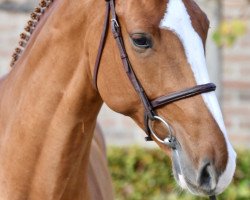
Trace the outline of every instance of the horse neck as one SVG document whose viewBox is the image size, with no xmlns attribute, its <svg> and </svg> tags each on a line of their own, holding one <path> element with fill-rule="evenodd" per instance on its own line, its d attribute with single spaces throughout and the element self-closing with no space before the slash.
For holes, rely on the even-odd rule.
<svg viewBox="0 0 250 200">
<path fill-rule="evenodd" d="M 97 1 L 64 0 L 54 2 L 38 24 L 24 52 L 10 73 L 2 82 L 0 88 L 1 97 L 0 108 L 0 181 L 0 188 L 1 198 L 6 199 L 72 199 L 72 193 L 75 199 L 88 199 L 86 185 L 86 175 L 89 151 L 93 130 L 95 126 L 96 117 L 101 105 L 101 100 L 91 84 L 88 53 L 85 42 L 89 23 L 87 13 L 94 14 Z"/>
</svg>

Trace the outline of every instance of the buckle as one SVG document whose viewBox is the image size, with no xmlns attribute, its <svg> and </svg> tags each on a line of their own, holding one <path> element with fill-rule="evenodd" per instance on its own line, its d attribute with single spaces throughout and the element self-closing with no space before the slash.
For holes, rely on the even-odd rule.
<svg viewBox="0 0 250 200">
<path fill-rule="evenodd" d="M 120 27 L 118 21 L 114 18 L 112 18 L 111 21 L 115 28 L 119 28 Z"/>
</svg>

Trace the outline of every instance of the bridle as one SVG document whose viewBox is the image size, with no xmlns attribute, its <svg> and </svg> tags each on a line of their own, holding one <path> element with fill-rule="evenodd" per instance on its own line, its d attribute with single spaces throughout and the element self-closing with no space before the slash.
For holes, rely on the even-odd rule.
<svg viewBox="0 0 250 200">
<path fill-rule="evenodd" d="M 144 119 L 145 131 L 147 134 L 146 141 L 153 141 L 152 136 L 160 143 L 166 145 L 174 150 L 175 150 L 177 145 L 177 141 L 172 133 L 172 129 L 170 125 L 166 120 L 159 116 L 157 114 L 155 110 L 160 107 L 180 100 L 188 98 L 205 93 L 211 92 L 216 90 L 216 85 L 212 83 L 202 84 L 204 85 L 199 85 L 180 91 L 171 93 L 153 100 L 150 100 L 134 72 L 128 57 L 125 47 L 121 31 L 117 17 L 115 9 L 115 5 L 114 0 L 106 0 L 106 8 L 105 21 L 97 56 L 96 61 L 94 68 L 93 82 L 96 89 L 98 91 L 97 84 L 98 72 L 107 36 L 108 29 L 109 25 L 109 18 L 111 12 L 111 27 L 113 35 L 118 47 L 123 66 L 130 81 L 135 90 L 140 98 L 142 104 L 143 104 L 145 112 L 144 113 Z M 156 121 L 161 122 L 166 128 L 168 130 L 169 136 L 163 140 L 158 137 L 153 128 L 152 123 Z M 215 196 L 211 196 L 209 199 L 214 200 L 217 198 Z"/>
<path fill-rule="evenodd" d="M 140 98 L 145 110 L 145 123 L 146 133 L 148 133 L 147 141 L 152 141 L 152 134 L 158 142 L 168 145 L 172 148 L 176 147 L 175 146 L 175 140 L 172 134 L 164 140 L 161 140 L 154 131 L 152 127 L 152 121 L 157 121 L 161 122 L 167 129 L 171 134 L 172 132 L 171 127 L 167 121 L 158 116 L 155 110 L 160 107 L 174 102 L 180 100 L 188 98 L 208 92 L 215 91 L 216 87 L 214 83 L 210 83 L 202 85 L 198 85 L 181 91 L 172 93 L 158 98 L 152 101 L 148 97 L 141 84 L 137 78 L 130 63 L 124 44 L 123 39 L 115 10 L 114 0 L 106 0 L 106 11 L 104 27 L 101 39 L 97 57 L 94 69 L 94 75 L 93 80 L 95 88 L 97 89 L 97 84 L 98 72 L 103 51 L 107 35 L 107 30 L 109 26 L 109 16 L 111 10 L 111 26 L 113 35 L 117 43 L 123 65 L 129 79 L 135 90 Z"/>
</svg>

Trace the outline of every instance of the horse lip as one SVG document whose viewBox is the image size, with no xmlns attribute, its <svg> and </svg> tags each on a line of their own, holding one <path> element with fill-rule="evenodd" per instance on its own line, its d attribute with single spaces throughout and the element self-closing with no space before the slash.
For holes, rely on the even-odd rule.
<svg viewBox="0 0 250 200">
<path fill-rule="evenodd" d="M 192 193 L 192 194 L 200 196 L 210 196 L 217 195 L 216 192 L 216 186 L 215 189 L 207 190 L 204 189 L 198 186 L 197 186 L 189 181 L 185 176 L 186 175 L 181 174 L 177 174 L 177 176 L 175 176 L 176 179 L 179 185 L 184 189 L 186 189 Z"/>
<path fill-rule="evenodd" d="M 185 179 L 186 181 L 187 186 L 190 191 L 191 192 L 192 192 L 198 195 L 207 196 L 211 196 L 216 195 L 216 188 L 218 187 L 216 187 L 213 189 L 204 189 L 201 187 L 195 185 L 189 181 Z"/>
</svg>

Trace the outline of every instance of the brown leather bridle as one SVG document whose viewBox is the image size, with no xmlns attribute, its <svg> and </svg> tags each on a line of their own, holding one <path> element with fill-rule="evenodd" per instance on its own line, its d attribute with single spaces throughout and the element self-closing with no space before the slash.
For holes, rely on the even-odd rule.
<svg viewBox="0 0 250 200">
<path fill-rule="evenodd" d="M 131 83 L 140 98 L 145 110 L 145 123 L 146 131 L 148 134 L 147 141 L 151 141 L 152 129 L 149 122 L 152 121 L 158 120 L 162 122 L 162 118 L 159 117 L 155 111 L 156 108 L 172 103 L 179 100 L 188 98 L 208 92 L 215 91 L 216 87 L 214 83 L 210 83 L 202 85 L 198 85 L 178 92 L 171 93 L 167 95 L 163 96 L 151 101 L 148 97 L 141 84 L 137 78 L 130 63 L 124 44 L 123 39 L 115 10 L 114 0 L 106 0 L 106 11 L 104 27 L 101 39 L 97 57 L 94 69 L 94 75 L 93 80 L 96 90 L 97 88 L 97 82 L 98 72 L 103 51 L 107 35 L 107 31 L 109 26 L 109 16 L 111 10 L 111 24 L 112 32 L 117 44 L 120 54 L 124 68 Z M 174 147 L 171 143 L 166 143 L 173 148 Z M 169 124 L 167 129 L 171 132 Z M 160 139 L 157 136 L 156 139 Z M 155 136 L 157 135 L 153 134 Z"/>
<path fill-rule="evenodd" d="M 155 109 L 160 107 L 174 102 L 180 100 L 192 97 L 204 93 L 211 92 L 216 90 L 216 85 L 212 83 L 205 84 L 196 86 L 180 91 L 168 94 L 169 95 L 162 96 L 154 100 L 150 100 L 134 72 L 130 62 L 125 48 L 120 26 L 117 17 L 115 9 L 115 5 L 114 0 L 106 0 L 106 8 L 105 21 L 97 56 L 95 65 L 94 69 L 94 73 L 93 80 L 96 90 L 98 90 L 97 84 L 98 72 L 102 55 L 106 40 L 109 24 L 109 18 L 111 12 L 111 27 L 113 35 L 118 47 L 123 65 L 128 77 L 132 85 L 140 98 L 145 110 L 144 117 L 145 115 L 145 130 L 148 135 L 146 138 L 146 141 L 152 141 L 152 135 L 159 142 L 168 146 L 173 149 L 176 149 L 177 142 L 175 138 L 172 134 L 172 129 L 168 122 L 162 118 L 157 115 Z M 169 135 L 166 139 L 163 140 L 159 138 L 152 128 L 152 121 L 158 121 L 162 123 L 167 128 Z M 211 196 L 210 199 L 215 200 L 216 198 L 215 196 Z"/>
</svg>

